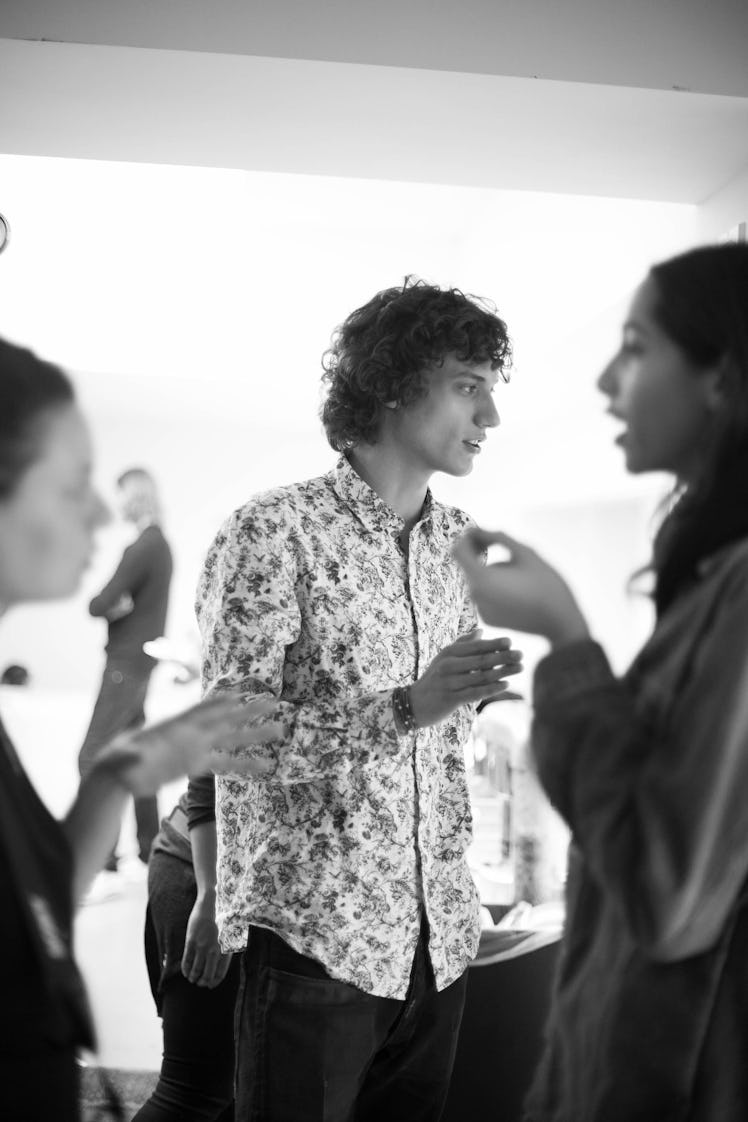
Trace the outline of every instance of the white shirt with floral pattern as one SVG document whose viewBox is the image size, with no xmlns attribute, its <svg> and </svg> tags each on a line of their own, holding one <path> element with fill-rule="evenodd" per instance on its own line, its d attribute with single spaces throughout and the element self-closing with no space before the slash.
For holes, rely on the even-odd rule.
<svg viewBox="0 0 748 1122">
<path fill-rule="evenodd" d="M 438 989 L 445 988 L 462 974 L 478 949 L 479 899 L 465 859 L 472 826 L 463 750 L 473 717 L 472 707 L 463 707 L 439 724 L 400 736 L 392 716 L 392 689 L 415 681 L 441 649 L 476 627 L 475 611 L 449 547 L 471 521 L 460 511 L 434 502 L 429 491 L 420 519 L 410 534 L 408 560 L 398 541 L 403 522 L 341 457 L 336 468 L 321 477 L 258 495 L 228 518 L 210 549 L 198 589 L 197 610 L 204 646 L 204 685 L 206 694 L 232 689 L 280 698 L 271 719 L 284 721 L 291 736 L 281 744 L 263 749 L 274 762 L 270 773 L 259 779 L 218 777 L 216 810 L 218 841 L 217 917 L 224 951 L 244 948 L 249 924 L 272 929 L 297 951 L 321 962 L 331 976 L 379 997 L 405 998 L 424 908 L 429 922 L 429 951 Z"/>
</svg>

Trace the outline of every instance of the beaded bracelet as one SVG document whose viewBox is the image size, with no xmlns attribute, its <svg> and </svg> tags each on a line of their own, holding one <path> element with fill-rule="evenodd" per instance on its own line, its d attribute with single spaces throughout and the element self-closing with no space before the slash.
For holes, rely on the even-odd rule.
<svg viewBox="0 0 748 1122">
<path fill-rule="evenodd" d="M 409 687 L 398 687 L 394 689 L 392 696 L 392 703 L 394 718 L 399 729 L 405 733 L 410 733 L 416 731 L 416 723 L 412 708 Z"/>
</svg>

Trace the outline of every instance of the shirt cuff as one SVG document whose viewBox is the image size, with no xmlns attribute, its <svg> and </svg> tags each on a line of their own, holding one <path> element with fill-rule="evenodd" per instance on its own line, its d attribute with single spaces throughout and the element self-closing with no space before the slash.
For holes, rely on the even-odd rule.
<svg viewBox="0 0 748 1122">
<path fill-rule="evenodd" d="M 591 692 L 610 686 L 615 679 L 603 648 L 595 640 L 583 639 L 558 648 L 545 657 L 536 667 L 533 684 L 533 700 L 536 713 L 568 705 L 578 698 Z"/>
</svg>

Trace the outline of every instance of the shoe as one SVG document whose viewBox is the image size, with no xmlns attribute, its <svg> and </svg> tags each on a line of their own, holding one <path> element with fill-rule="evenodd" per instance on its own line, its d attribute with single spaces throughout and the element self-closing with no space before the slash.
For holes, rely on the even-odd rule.
<svg viewBox="0 0 748 1122">
<path fill-rule="evenodd" d="M 120 873 L 106 870 L 102 870 L 95 878 L 86 894 L 81 901 L 81 906 L 98 904 L 122 895 L 123 889 L 123 881 Z"/>
</svg>

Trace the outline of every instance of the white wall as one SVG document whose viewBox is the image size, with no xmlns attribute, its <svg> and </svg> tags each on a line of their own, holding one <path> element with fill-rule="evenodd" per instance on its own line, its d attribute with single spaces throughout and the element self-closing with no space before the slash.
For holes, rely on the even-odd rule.
<svg viewBox="0 0 748 1122">
<path fill-rule="evenodd" d="M 700 240 L 708 243 L 718 240 L 730 234 L 740 223 L 748 224 L 748 164 L 741 171 L 718 191 L 708 198 L 698 211 L 698 231 Z"/>
<path fill-rule="evenodd" d="M 438 479 L 436 493 L 463 506 L 482 521 L 527 533 L 577 567 L 558 537 L 563 524 L 529 516 L 536 509 L 648 501 L 639 484 L 626 478 L 594 385 L 596 374 L 617 343 L 625 301 L 651 260 L 692 244 L 695 214 L 692 207 L 412 185 L 182 168 L 0 157 L 0 209 L 14 216 L 11 244 L 0 260 L 2 333 L 77 372 L 76 379 L 95 433 L 100 486 L 109 495 L 113 476 L 134 461 L 149 464 L 163 485 L 167 528 L 177 560 L 169 633 L 178 638 L 191 628 L 193 591 L 203 555 L 220 521 L 252 492 L 323 471 L 334 462 L 317 419 L 321 354 L 336 323 L 375 292 L 410 272 L 495 299 L 514 337 L 516 362 L 512 383 L 497 390 L 503 421 L 469 480 Z M 83 600 L 112 569 L 122 539 L 109 530 L 81 598 L 68 604 L 10 612 L 0 631 L 0 662 L 27 661 L 41 684 L 93 687 L 101 659 L 102 626 L 86 619 Z M 632 541 L 631 558 L 617 554 L 605 583 L 618 587 L 643 556 Z M 601 617 L 601 630 L 617 641 L 620 621 Z M 592 593 L 593 612 L 606 600 Z"/>
</svg>

